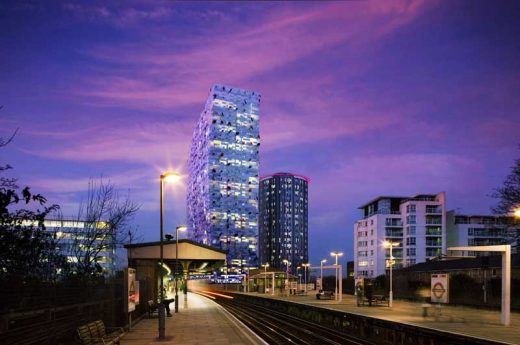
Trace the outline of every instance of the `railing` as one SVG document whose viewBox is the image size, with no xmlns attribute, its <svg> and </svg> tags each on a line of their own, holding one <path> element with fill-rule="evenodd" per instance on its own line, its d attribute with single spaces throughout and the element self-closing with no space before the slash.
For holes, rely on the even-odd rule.
<svg viewBox="0 0 520 345">
<path fill-rule="evenodd" d="M 394 215 L 398 215 L 402 214 L 398 211 L 394 211 L 378 210 L 379 211 L 372 212 L 365 216 L 364 217 L 363 219 L 365 219 L 374 215 L 379 214 L 389 215 L 389 214 Z"/>
<path fill-rule="evenodd" d="M 425 213 L 426 212 L 428 214 L 442 214 L 442 208 L 436 207 L 426 207 Z"/>
<path fill-rule="evenodd" d="M 385 236 L 388 237 L 403 237 L 403 232 L 401 231 L 385 231 Z"/>
<path fill-rule="evenodd" d="M 388 227 L 401 227 L 403 226 L 403 222 L 400 220 L 393 220 L 387 219 L 385 223 L 385 226 Z"/>
<path fill-rule="evenodd" d="M 433 247 L 438 247 L 442 246 L 442 241 L 436 241 L 426 240 L 426 246 Z"/>
<path fill-rule="evenodd" d="M 468 236 L 479 237 L 489 237 L 496 238 L 505 237 L 505 235 L 503 231 L 497 232 L 478 231 L 474 231 L 472 234 L 468 234 Z"/>
</svg>

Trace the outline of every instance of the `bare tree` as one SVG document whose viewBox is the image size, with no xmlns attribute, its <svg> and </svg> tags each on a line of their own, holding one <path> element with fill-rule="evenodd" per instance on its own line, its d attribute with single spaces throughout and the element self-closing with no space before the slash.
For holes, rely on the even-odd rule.
<svg viewBox="0 0 520 345">
<path fill-rule="evenodd" d="M 503 214 L 508 214 L 514 212 L 514 210 L 520 207 L 520 159 L 517 159 L 511 169 L 511 173 L 507 176 L 503 183 L 501 187 L 495 189 L 492 196 L 498 199 L 498 203 L 493 209 L 494 213 Z"/>
<path fill-rule="evenodd" d="M 511 172 L 504 181 L 501 187 L 496 188 L 492 196 L 499 200 L 496 206 L 491 209 L 496 214 L 504 215 L 509 214 L 513 214 L 516 210 L 520 209 L 520 159 L 516 159 L 513 166 L 511 168 Z M 507 232 L 510 242 L 519 241 L 520 239 L 520 225 L 519 227 L 520 220 L 514 218 L 508 222 L 508 227 Z"/>
<path fill-rule="evenodd" d="M 115 187 L 110 181 L 106 182 L 102 178 L 97 182 L 90 179 L 86 199 L 80 204 L 75 223 L 82 224 L 82 228 L 76 226 L 69 229 L 71 243 L 69 256 L 75 257 L 74 270 L 79 275 L 93 275 L 102 273 L 101 259 L 111 256 L 107 252 L 112 252 L 133 237 L 134 230 L 130 223 L 141 206 L 132 201 L 129 196 L 121 197 Z"/>
</svg>

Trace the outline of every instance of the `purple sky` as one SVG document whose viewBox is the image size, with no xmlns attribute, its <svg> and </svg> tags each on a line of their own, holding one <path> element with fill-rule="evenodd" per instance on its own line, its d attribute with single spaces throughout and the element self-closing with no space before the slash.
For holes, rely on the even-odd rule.
<svg viewBox="0 0 520 345">
<path fill-rule="evenodd" d="M 353 224 L 359 215 L 358 206 L 379 195 L 407 195 L 447 191 L 448 208 L 467 213 L 488 213 L 494 201 L 488 195 L 502 182 L 519 153 L 520 63 L 520 4 L 516 1 L 501 1 L 498 7 L 490 1 L 402 1 L 266 2 L 185 2 L 115 1 L 55 2 L 3 1 L 0 5 L 0 106 L 0 136 L 6 136 L 19 127 L 15 142 L 1 150 L 1 162 L 15 166 L 11 174 L 62 207 L 65 215 L 73 215 L 91 177 L 105 176 L 143 205 L 136 221 L 144 241 L 158 239 L 158 175 L 170 167 L 185 172 L 191 137 L 211 84 L 219 83 L 261 92 L 261 175 L 286 170 L 311 177 L 309 208 L 310 259 L 313 264 L 333 250 L 343 250 L 352 259 Z M 166 190 L 167 229 L 185 221 L 185 186 Z"/>
</svg>

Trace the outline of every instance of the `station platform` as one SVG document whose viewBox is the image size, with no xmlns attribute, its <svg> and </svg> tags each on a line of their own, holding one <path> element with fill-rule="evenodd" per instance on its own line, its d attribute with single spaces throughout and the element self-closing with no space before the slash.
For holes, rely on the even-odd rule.
<svg viewBox="0 0 520 345">
<path fill-rule="evenodd" d="M 199 344 L 212 344 L 219 345 L 230 344 L 263 345 L 267 344 L 220 306 L 208 298 L 192 293 L 188 293 L 188 302 L 186 306 L 180 294 L 179 313 L 174 313 L 174 308 L 171 308 L 172 317 L 166 317 L 165 331 L 166 339 L 161 341 L 157 340 L 158 334 L 158 317 L 140 320 L 121 340 L 120 344 L 125 345 L 174 344 L 194 345 Z"/>
<path fill-rule="evenodd" d="M 509 344 L 520 344 L 520 313 L 511 312 L 511 325 L 505 326 L 500 324 L 500 311 L 460 306 L 441 305 L 439 308 L 433 305 L 428 309 L 428 316 L 423 316 L 422 303 L 399 300 L 394 299 L 392 309 L 385 304 L 370 307 L 366 305 L 357 307 L 356 296 L 343 294 L 341 303 L 334 300 L 316 300 L 316 291 L 309 291 L 307 295 L 298 295 L 280 296 L 253 292 L 246 295 L 284 300 L 324 308 L 393 321 L 431 329 L 461 334 L 473 337 Z"/>
</svg>

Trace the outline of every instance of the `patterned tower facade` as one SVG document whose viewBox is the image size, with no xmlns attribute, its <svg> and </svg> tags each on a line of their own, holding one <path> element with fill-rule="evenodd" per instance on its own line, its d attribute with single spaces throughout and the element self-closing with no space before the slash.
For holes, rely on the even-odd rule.
<svg viewBox="0 0 520 345">
<path fill-rule="evenodd" d="M 260 208 L 259 223 L 259 256 L 261 265 L 267 262 L 271 265 L 269 266 L 285 270 L 287 265 L 283 262 L 288 259 L 290 272 L 296 275 L 298 266 L 308 262 L 308 189 L 309 179 L 301 175 L 286 173 L 277 173 L 262 178 L 260 182 L 260 193 L 259 204 Z"/>
<path fill-rule="evenodd" d="M 227 272 L 241 272 L 247 267 L 257 267 L 258 215 L 259 153 L 260 138 L 259 133 L 259 113 L 260 97 L 258 93 L 215 84 L 210 90 L 209 96 L 193 135 L 189 166 L 187 205 L 189 236 L 192 240 L 228 251 L 227 264 Z"/>
</svg>

